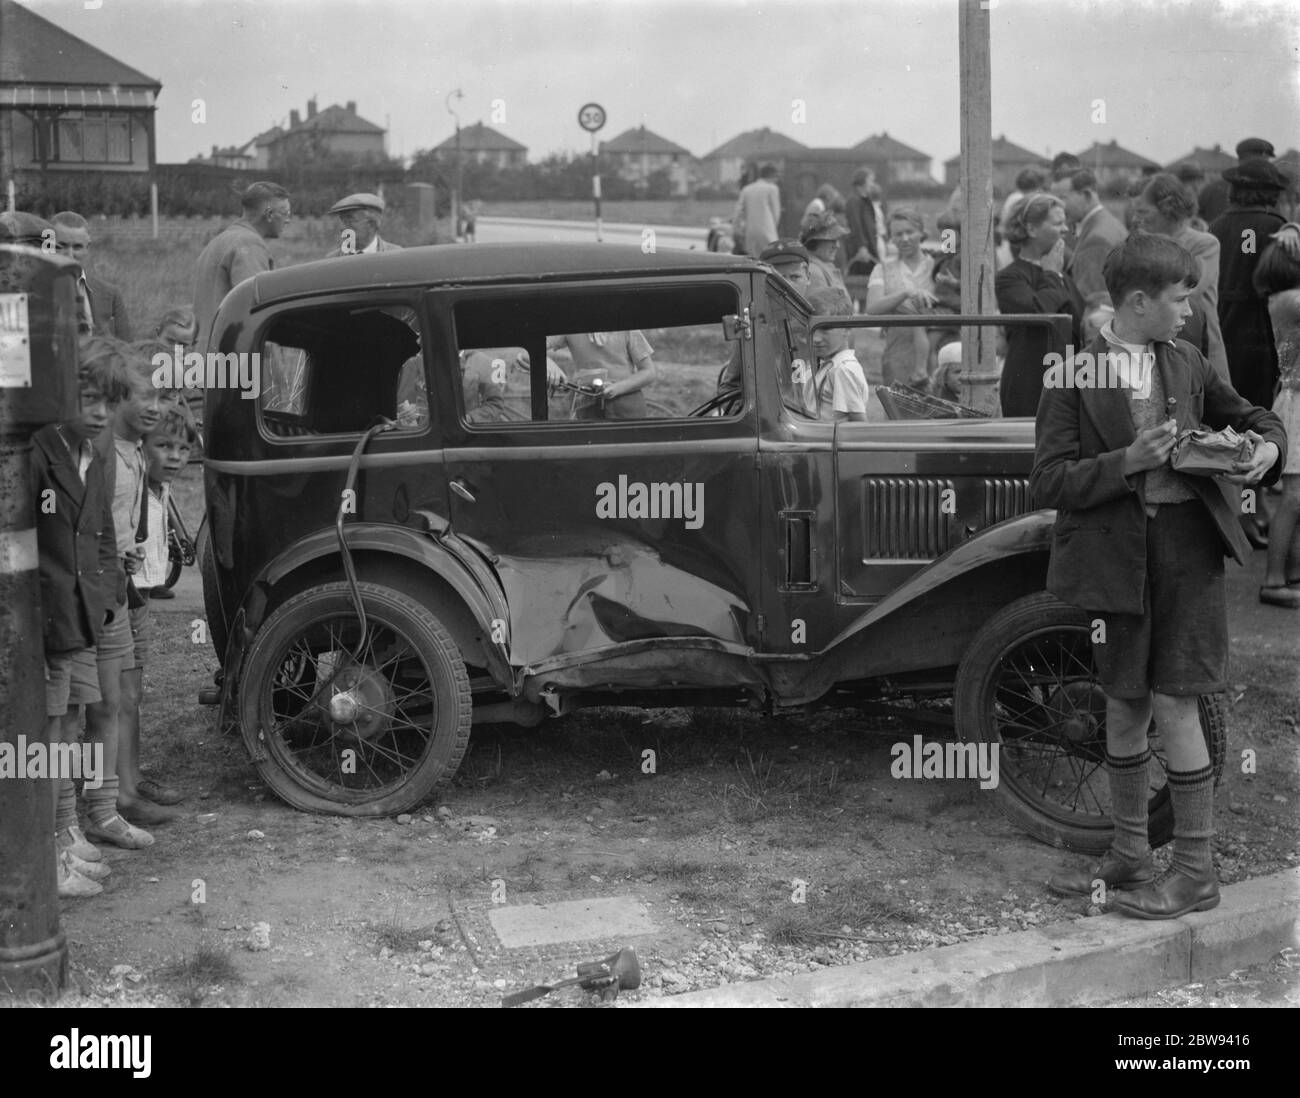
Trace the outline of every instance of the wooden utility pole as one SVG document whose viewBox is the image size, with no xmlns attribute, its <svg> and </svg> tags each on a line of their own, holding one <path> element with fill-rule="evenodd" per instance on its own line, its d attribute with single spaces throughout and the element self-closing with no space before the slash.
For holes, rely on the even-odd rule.
<svg viewBox="0 0 1300 1098">
<path fill-rule="evenodd" d="M 997 312 L 994 290 L 993 194 L 992 189 L 991 120 L 990 9 L 997 0 L 959 0 L 960 174 L 962 191 L 961 274 L 961 309 L 964 314 L 991 315 Z M 981 326 L 964 332 L 962 403 L 998 412 L 991 387 L 997 377 L 994 328 Z"/>
</svg>

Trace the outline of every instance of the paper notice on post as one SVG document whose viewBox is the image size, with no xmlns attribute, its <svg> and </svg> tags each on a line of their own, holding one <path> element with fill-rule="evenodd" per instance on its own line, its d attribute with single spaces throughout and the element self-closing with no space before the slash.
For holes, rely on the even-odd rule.
<svg viewBox="0 0 1300 1098">
<path fill-rule="evenodd" d="M 31 376 L 31 345 L 28 315 L 28 295 L 24 293 L 0 293 L 0 387 L 30 387 L 32 383 Z"/>
</svg>

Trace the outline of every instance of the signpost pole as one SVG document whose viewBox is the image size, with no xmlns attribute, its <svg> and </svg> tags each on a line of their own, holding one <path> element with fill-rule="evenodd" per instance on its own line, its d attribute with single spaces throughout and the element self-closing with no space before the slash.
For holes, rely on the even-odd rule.
<svg viewBox="0 0 1300 1098">
<path fill-rule="evenodd" d="M 592 181 L 593 197 L 595 206 L 596 236 L 597 243 L 602 241 L 601 197 L 600 178 L 598 168 L 598 152 L 596 134 L 606 123 L 606 113 L 598 103 L 590 102 L 581 107 L 578 113 L 579 125 L 591 135 Z"/>
<path fill-rule="evenodd" d="M 596 228 L 596 242 L 602 242 L 601 186 L 598 169 L 597 148 L 596 136 L 594 131 L 591 135 L 592 178 Z"/>
<path fill-rule="evenodd" d="M 959 0 L 959 75 L 961 128 L 960 175 L 962 191 L 961 256 L 961 312 L 976 315 L 996 315 L 995 274 L 992 208 L 990 10 L 996 0 Z M 997 412 L 994 390 L 998 377 L 995 356 L 995 333 L 992 327 L 973 328 L 962 344 L 962 404 Z"/>
</svg>

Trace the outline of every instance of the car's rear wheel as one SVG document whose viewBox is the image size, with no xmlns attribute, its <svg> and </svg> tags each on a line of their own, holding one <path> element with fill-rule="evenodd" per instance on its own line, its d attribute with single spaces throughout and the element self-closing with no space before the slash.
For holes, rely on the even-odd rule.
<svg viewBox="0 0 1300 1098">
<path fill-rule="evenodd" d="M 954 703 L 958 734 L 964 739 L 999 745 L 999 804 L 1006 815 L 1026 831 L 1051 845 L 1096 854 L 1108 849 L 1114 829 L 1109 814 L 1109 790 L 1104 763 L 1106 699 L 1097 683 L 1091 648 L 1089 616 L 1045 592 L 1016 600 L 990 619 L 975 637 L 959 668 Z M 1151 749 L 1148 831 L 1152 847 L 1170 841 L 1173 830 L 1173 811 L 1167 783 L 1167 760 L 1159 730 L 1154 721 L 1147 735 Z M 1200 724 L 1217 781 L 1222 771 L 1226 748 L 1225 706 L 1221 695 L 1204 695 L 1198 701 Z"/>
<path fill-rule="evenodd" d="M 347 583 L 335 582 L 312 587 L 288 599 L 270 613 L 249 647 L 239 692 L 243 736 L 264 781 L 291 806 L 309 811 L 355 816 L 389 815 L 408 810 L 425 800 L 439 782 L 452 778 L 467 748 L 471 722 L 470 685 L 461 653 L 447 630 L 422 603 L 388 586 L 363 582 L 358 585 L 367 620 L 364 637 Z"/>
</svg>

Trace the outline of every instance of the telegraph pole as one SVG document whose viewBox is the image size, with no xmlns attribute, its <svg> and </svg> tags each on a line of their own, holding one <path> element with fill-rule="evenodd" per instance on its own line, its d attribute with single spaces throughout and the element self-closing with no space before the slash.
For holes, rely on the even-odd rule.
<svg viewBox="0 0 1300 1098">
<path fill-rule="evenodd" d="M 960 174 L 963 200 L 961 240 L 961 309 L 964 314 L 993 315 L 997 312 L 994 288 L 993 195 L 992 191 L 990 17 L 991 0 L 959 0 L 959 75 L 961 127 Z M 976 327 L 962 341 L 962 403 L 974 407 L 991 408 L 997 375 L 994 328 Z"/>
</svg>

